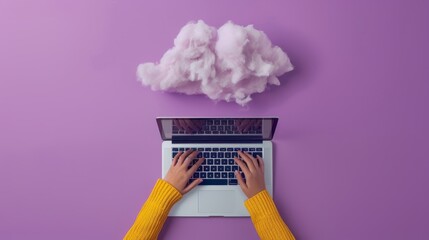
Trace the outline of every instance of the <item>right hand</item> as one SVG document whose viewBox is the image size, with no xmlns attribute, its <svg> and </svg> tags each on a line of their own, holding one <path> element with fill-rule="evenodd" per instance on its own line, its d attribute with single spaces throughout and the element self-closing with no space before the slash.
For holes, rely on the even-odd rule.
<svg viewBox="0 0 429 240">
<path fill-rule="evenodd" d="M 241 175 L 237 170 L 235 173 L 236 177 L 240 186 L 242 190 L 249 199 L 258 193 L 266 189 L 265 185 L 264 174 L 264 163 L 263 159 L 258 155 L 256 160 L 252 155 L 245 152 L 238 151 L 239 156 L 244 160 L 244 162 L 238 158 L 234 158 L 234 161 L 239 165 L 243 172 L 247 181 L 245 183 Z"/>
</svg>

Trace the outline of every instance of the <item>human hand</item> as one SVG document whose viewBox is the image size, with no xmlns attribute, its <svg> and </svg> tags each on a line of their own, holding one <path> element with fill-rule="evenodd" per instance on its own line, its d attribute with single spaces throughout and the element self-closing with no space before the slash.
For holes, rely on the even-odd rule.
<svg viewBox="0 0 429 240">
<path fill-rule="evenodd" d="M 174 187 L 183 195 L 191 190 L 200 183 L 203 182 L 201 178 L 194 180 L 192 183 L 188 184 L 189 180 L 193 174 L 203 162 L 205 158 L 200 158 L 189 170 L 188 167 L 192 160 L 197 156 L 199 152 L 190 149 L 185 152 L 178 152 L 173 159 L 169 170 L 164 178 L 164 180 L 170 184 Z"/>
<path fill-rule="evenodd" d="M 242 190 L 249 199 L 258 193 L 266 189 L 265 185 L 264 174 L 264 163 L 263 159 L 258 155 L 256 160 L 252 155 L 245 152 L 238 151 L 239 156 L 244 160 L 244 162 L 235 156 L 234 160 L 240 167 L 245 175 L 246 182 L 245 183 L 241 175 L 238 171 L 235 171 L 236 178 Z"/>
</svg>

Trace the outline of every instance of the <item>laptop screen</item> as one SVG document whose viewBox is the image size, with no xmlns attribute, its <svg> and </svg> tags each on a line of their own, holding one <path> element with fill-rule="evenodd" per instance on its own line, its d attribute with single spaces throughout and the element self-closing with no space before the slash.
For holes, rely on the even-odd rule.
<svg viewBox="0 0 429 240">
<path fill-rule="evenodd" d="M 163 140 L 186 140 L 193 141 L 197 139 L 220 139 L 218 141 L 232 139 L 241 139 L 268 140 L 272 140 L 278 120 L 278 118 L 196 118 L 187 118 L 179 117 L 175 118 L 161 117 L 157 119 L 158 127 Z"/>
</svg>

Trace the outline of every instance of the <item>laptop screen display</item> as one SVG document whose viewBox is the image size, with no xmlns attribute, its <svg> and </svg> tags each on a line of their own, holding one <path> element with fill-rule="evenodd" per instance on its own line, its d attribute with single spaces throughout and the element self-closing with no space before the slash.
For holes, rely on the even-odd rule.
<svg viewBox="0 0 429 240">
<path fill-rule="evenodd" d="M 163 140 L 187 140 L 192 141 L 196 139 L 220 139 L 224 140 L 235 139 L 272 140 L 278 120 L 278 118 L 157 118 L 157 121 L 161 136 Z"/>
</svg>

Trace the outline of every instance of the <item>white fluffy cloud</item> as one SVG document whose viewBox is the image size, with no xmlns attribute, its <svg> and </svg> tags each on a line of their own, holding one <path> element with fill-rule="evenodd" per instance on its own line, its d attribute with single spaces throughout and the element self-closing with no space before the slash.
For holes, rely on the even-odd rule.
<svg viewBox="0 0 429 240">
<path fill-rule="evenodd" d="M 174 47 L 168 50 L 161 59 L 159 64 L 153 63 L 144 63 L 139 65 L 137 71 L 138 79 L 146 86 L 150 86 L 152 90 L 157 90 L 184 93 L 189 95 L 194 94 L 204 94 L 213 100 L 234 101 L 240 105 L 244 105 L 251 101 L 251 94 L 263 92 L 268 84 L 280 85 L 278 77 L 287 72 L 294 69 L 286 53 L 279 46 L 273 46 L 268 37 L 261 31 L 257 30 L 251 25 L 244 27 L 228 22 L 218 29 L 209 26 L 200 19 L 197 23 L 191 22 L 184 26 L 174 41 Z"/>
</svg>

